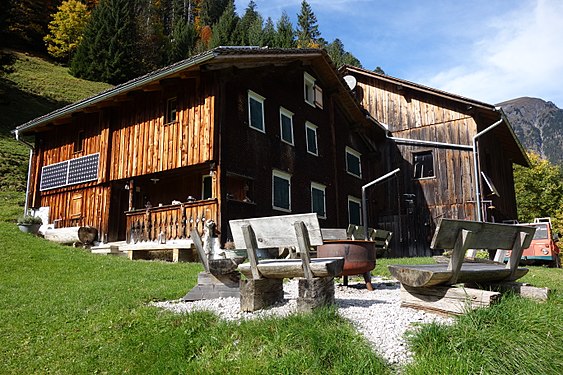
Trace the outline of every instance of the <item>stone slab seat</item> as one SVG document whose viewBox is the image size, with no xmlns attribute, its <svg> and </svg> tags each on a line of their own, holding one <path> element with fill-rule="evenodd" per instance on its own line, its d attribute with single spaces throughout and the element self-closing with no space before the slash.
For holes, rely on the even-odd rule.
<svg viewBox="0 0 563 375">
<path fill-rule="evenodd" d="M 311 260 L 309 252 L 311 247 L 323 244 L 322 235 L 316 213 L 309 214 L 289 215 L 229 221 L 236 248 L 247 248 L 249 262 L 239 265 L 238 270 L 246 276 L 248 280 L 241 280 L 241 311 L 253 311 L 267 307 L 283 300 L 283 278 L 300 277 L 299 286 L 298 310 L 308 311 L 322 305 L 334 303 L 334 286 L 333 277 L 341 273 L 344 265 L 344 258 L 316 258 Z M 257 260 L 256 251 L 259 247 L 263 248 L 278 247 L 297 247 L 302 259 L 281 259 Z"/>
</svg>

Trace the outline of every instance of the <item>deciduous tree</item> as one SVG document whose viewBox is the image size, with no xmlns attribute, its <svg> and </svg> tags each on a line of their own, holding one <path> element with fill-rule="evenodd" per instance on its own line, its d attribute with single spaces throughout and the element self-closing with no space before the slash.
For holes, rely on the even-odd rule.
<svg viewBox="0 0 563 375">
<path fill-rule="evenodd" d="M 515 188 L 518 210 L 519 221 L 524 222 L 531 222 L 534 218 L 541 217 L 551 217 L 556 221 L 556 225 L 559 232 L 563 233 L 563 222 L 557 222 L 557 220 L 563 219 L 563 173 L 560 167 L 553 165 L 547 160 L 541 158 L 538 154 L 532 153 L 528 153 L 531 164 L 530 168 L 516 166 L 514 170 Z"/>
<path fill-rule="evenodd" d="M 77 48 L 82 39 L 84 30 L 90 15 L 86 5 L 77 0 L 65 0 L 58 8 L 51 21 L 48 26 L 49 32 L 44 38 L 47 48 L 48 53 L 56 59 L 66 62 L 68 62 Z"/>
</svg>

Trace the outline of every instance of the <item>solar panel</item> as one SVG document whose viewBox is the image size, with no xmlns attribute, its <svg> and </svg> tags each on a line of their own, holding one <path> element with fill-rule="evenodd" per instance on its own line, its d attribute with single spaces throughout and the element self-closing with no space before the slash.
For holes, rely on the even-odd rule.
<svg viewBox="0 0 563 375">
<path fill-rule="evenodd" d="M 49 165 L 42 168 L 40 187 L 41 191 L 47 190 L 55 188 L 66 185 L 67 176 L 68 172 L 68 161 L 58 163 Z"/>
<path fill-rule="evenodd" d="M 69 162 L 68 175 L 68 179 L 67 184 L 70 185 L 95 180 L 98 178 L 98 171 L 99 153 L 97 153 L 70 160 Z"/>
<path fill-rule="evenodd" d="M 99 156 L 99 152 L 81 157 L 42 167 L 42 170 L 40 186 L 40 191 L 42 191 L 95 180 L 98 178 Z"/>
</svg>

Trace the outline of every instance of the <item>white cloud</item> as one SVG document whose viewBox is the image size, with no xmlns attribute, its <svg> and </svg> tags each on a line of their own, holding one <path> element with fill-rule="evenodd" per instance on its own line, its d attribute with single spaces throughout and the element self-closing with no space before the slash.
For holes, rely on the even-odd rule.
<svg viewBox="0 0 563 375">
<path fill-rule="evenodd" d="M 472 45 L 471 50 L 463 63 L 436 74 L 423 78 L 425 83 L 444 90 L 490 103 L 495 103 L 521 96 L 534 96 L 563 105 L 563 50 L 560 45 L 563 34 L 563 1 L 538 0 L 524 7 L 492 20 L 486 29 L 488 32 L 477 42 Z"/>
</svg>

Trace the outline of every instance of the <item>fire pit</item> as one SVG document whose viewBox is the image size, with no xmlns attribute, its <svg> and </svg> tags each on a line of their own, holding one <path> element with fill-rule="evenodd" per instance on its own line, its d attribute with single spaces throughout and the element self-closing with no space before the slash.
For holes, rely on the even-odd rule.
<svg viewBox="0 0 563 375">
<path fill-rule="evenodd" d="M 343 270 L 340 276 L 344 276 L 344 285 L 347 285 L 347 276 L 363 274 L 368 289 L 372 290 L 371 282 L 369 272 L 375 268 L 376 260 L 376 251 L 374 241 L 358 240 L 327 240 L 321 245 L 317 247 L 317 257 L 344 257 L 345 261 Z"/>
</svg>

